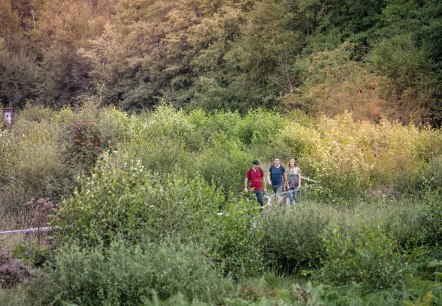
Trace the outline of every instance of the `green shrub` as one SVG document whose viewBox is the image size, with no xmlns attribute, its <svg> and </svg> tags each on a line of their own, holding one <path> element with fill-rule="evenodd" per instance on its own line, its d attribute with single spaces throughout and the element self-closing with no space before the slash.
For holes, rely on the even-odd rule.
<svg viewBox="0 0 442 306">
<path fill-rule="evenodd" d="M 225 273 L 230 275 L 236 279 L 259 275 L 266 267 L 266 263 L 262 253 L 263 243 L 263 233 L 259 226 L 260 211 L 255 199 L 251 202 L 246 200 L 225 203 L 223 210 L 223 214 L 219 216 L 214 225 L 207 225 L 213 227 L 213 234 L 207 239 L 205 243 L 211 250 L 211 257 L 223 268 Z"/>
<path fill-rule="evenodd" d="M 4 184 L 0 189 L 0 202 L 4 203 L 6 210 L 15 214 L 23 213 L 25 204 L 32 197 L 55 197 L 62 192 L 63 186 L 63 175 L 62 158 L 58 146 L 58 128 L 53 124 L 45 120 L 39 121 L 31 121 L 23 120 L 18 116 L 12 133 L 9 133 L 3 136 L 8 139 L 1 145 L 0 154 L 1 158 L 5 160 L 5 166 L 3 174 L 4 180 Z"/>
<path fill-rule="evenodd" d="M 39 104 L 35 104 L 27 103 L 25 107 L 21 110 L 17 114 L 20 119 L 20 120 L 27 121 L 31 121 L 40 122 L 45 121 L 50 122 L 56 112 L 52 109 L 47 107 L 45 107 Z"/>
<path fill-rule="evenodd" d="M 296 272 L 302 270 L 308 270 L 319 267 L 320 259 L 325 250 L 322 239 L 324 231 L 327 231 L 327 226 L 330 221 L 330 212 L 321 207 L 315 206 L 300 206 L 295 209 L 279 207 L 275 207 L 265 212 L 262 225 L 264 233 L 264 253 L 265 258 L 269 259 L 271 265 L 275 266 L 279 270 L 283 272 Z"/>
<path fill-rule="evenodd" d="M 196 244 L 166 243 L 155 243 L 148 241 L 135 245 L 117 239 L 108 247 L 98 246 L 91 249 L 81 249 L 73 245 L 63 247 L 58 249 L 52 261 L 33 281 L 31 295 L 42 304 L 57 303 L 71 303 L 83 305 L 139 305 L 144 300 L 148 300 L 156 296 L 161 300 L 165 300 L 179 293 L 183 294 L 187 302 L 197 299 L 205 302 L 220 303 L 223 297 L 229 294 L 233 289 L 233 284 L 231 280 L 221 276 L 207 258 L 205 250 Z"/>
<path fill-rule="evenodd" d="M 137 120 L 134 116 L 130 117 L 128 114 L 113 107 L 109 107 L 100 109 L 99 116 L 97 124 L 103 139 L 106 139 L 109 143 L 109 147 L 115 146 L 119 143 L 127 141 L 131 136 L 129 132 L 128 127 L 131 123 L 131 121 Z"/>
<path fill-rule="evenodd" d="M 344 225 L 356 232 L 358 228 L 370 227 L 374 224 L 378 224 L 388 235 L 398 243 L 402 250 L 413 249 L 419 242 L 419 234 L 422 228 L 422 222 L 419 216 L 424 206 L 421 201 L 410 198 L 400 199 L 371 198 L 371 199 L 360 200 L 347 209 L 340 210 L 343 221 L 334 225 L 339 226 Z"/>
<path fill-rule="evenodd" d="M 336 285 L 345 285 L 355 283 L 360 284 L 364 291 L 368 292 L 386 289 L 397 288 L 403 283 L 404 273 L 402 267 L 401 255 L 398 253 L 396 244 L 380 227 L 374 228 L 363 228 L 356 232 L 346 233 L 343 229 L 339 230 L 335 230 L 333 234 L 324 238 L 324 243 L 326 251 L 326 255 L 320 272 L 321 280 Z"/>
<path fill-rule="evenodd" d="M 442 207 L 441 203 L 442 195 L 442 190 L 436 190 L 434 191 L 425 193 L 422 200 L 423 202 L 423 208 L 419 214 L 418 218 L 419 218 L 421 224 L 419 234 L 421 242 L 427 245 L 440 247 L 442 243 Z"/>
<path fill-rule="evenodd" d="M 113 159 L 105 155 L 90 177 L 83 176 L 79 181 L 79 190 L 74 193 L 73 197 L 63 202 L 55 224 L 63 229 L 56 233 L 61 241 L 78 241 L 84 245 L 94 245 L 100 241 L 109 243 L 117 236 L 122 235 L 129 240 L 136 240 L 145 235 L 156 241 L 167 239 L 181 239 L 187 241 L 200 241 L 211 251 L 211 256 L 216 263 L 223 267 L 225 272 L 238 277 L 255 274 L 263 268 L 261 253 L 261 233 L 252 226 L 259 215 L 256 206 L 247 201 L 225 202 L 225 195 L 222 190 L 210 185 L 195 172 L 193 178 L 178 169 L 164 176 L 150 174 L 141 163 L 128 160 L 121 156 Z M 224 215 L 222 217 L 217 214 L 223 210 Z"/>
<path fill-rule="evenodd" d="M 146 139 L 161 137 L 165 137 L 173 139 L 178 142 L 183 143 L 186 138 L 194 129 L 194 125 L 190 123 L 184 112 L 176 109 L 169 105 L 161 104 L 152 112 L 146 113 L 142 121 L 140 129 L 134 137 L 142 137 Z"/>
<path fill-rule="evenodd" d="M 188 114 L 188 119 L 195 127 L 197 133 L 203 137 L 205 143 L 210 142 L 214 135 L 221 133 L 225 134 L 229 139 L 238 138 L 237 131 L 238 130 L 237 126 L 241 124 L 242 119 L 238 112 L 218 112 L 214 114 L 209 114 L 201 110 L 193 110 Z"/>
<path fill-rule="evenodd" d="M 157 173 L 161 176 L 169 174 L 178 168 L 189 171 L 189 173 L 194 173 L 197 169 L 195 157 L 187 150 L 183 144 L 171 138 L 165 137 L 158 137 L 150 139 L 135 138 L 125 143 L 120 144 L 117 148 L 118 152 L 127 155 L 126 159 L 140 160 L 145 169 L 152 172 Z"/>
<path fill-rule="evenodd" d="M 197 175 L 192 179 L 186 179 L 186 175 L 178 171 L 170 173 L 163 177 L 149 173 L 139 161 L 135 162 L 122 157 L 111 160 L 105 156 L 99 163 L 91 177 L 83 176 L 79 181 L 79 190 L 75 192 L 72 198 L 68 199 L 62 203 L 58 221 L 54 223 L 64 229 L 59 232 L 60 238 L 69 240 L 78 239 L 87 244 L 94 244 L 99 240 L 111 241 L 115 235 L 123 235 L 129 239 L 139 237 L 147 232 L 152 239 L 178 236 L 185 237 L 198 234 L 202 236 L 206 233 L 205 228 L 216 215 L 224 200 L 223 194 L 217 191 Z"/>
<path fill-rule="evenodd" d="M 421 190 L 423 189 L 426 192 L 436 190 L 442 186 L 442 154 L 439 155 L 434 157 L 435 158 L 430 159 L 428 163 L 422 171 L 421 182 L 420 186 L 415 186 Z"/>
<path fill-rule="evenodd" d="M 273 149 L 272 155 L 267 155 L 268 160 L 273 160 L 274 156 L 279 156 L 284 163 L 294 157 L 303 162 L 306 167 L 310 167 L 309 163 L 305 163 L 311 155 L 316 155 L 316 151 L 320 142 L 320 135 L 312 128 L 306 127 L 298 123 L 289 121 L 285 125 L 275 136 L 272 140 L 270 147 Z M 306 169 L 305 173 L 313 174 L 310 169 Z"/>
<path fill-rule="evenodd" d="M 23 288 L 19 286 L 11 289 L 6 289 L 0 288 L 0 305 L 7 306 L 19 306 L 32 305 L 32 304 L 29 300 L 27 295 L 27 291 Z"/>
<path fill-rule="evenodd" d="M 217 186 L 221 186 L 226 192 L 233 191 L 233 192 L 242 190 L 246 170 L 251 167 L 251 162 L 253 157 L 243 150 L 240 143 L 237 141 L 229 139 L 226 134 L 220 133 L 219 134 L 215 134 L 210 146 L 206 147 L 200 155 L 197 162 L 196 166 L 199 171 L 208 182 L 214 182 Z"/>
<path fill-rule="evenodd" d="M 256 109 L 258 110 L 251 111 L 247 113 L 237 126 L 236 134 L 244 144 L 258 144 L 265 145 L 271 141 L 278 133 L 280 129 L 283 125 L 283 121 L 281 117 L 277 114 L 261 109 Z"/>
</svg>

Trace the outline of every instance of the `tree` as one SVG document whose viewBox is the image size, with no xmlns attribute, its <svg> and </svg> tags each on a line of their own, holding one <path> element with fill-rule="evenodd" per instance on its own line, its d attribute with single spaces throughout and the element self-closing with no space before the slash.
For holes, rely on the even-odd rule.
<svg viewBox="0 0 442 306">
<path fill-rule="evenodd" d="M 361 120 L 379 121 L 383 117 L 388 115 L 390 106 L 383 98 L 383 94 L 382 85 L 383 79 L 371 72 L 359 63 L 351 59 L 351 54 L 353 53 L 354 45 L 348 43 L 344 43 L 336 50 L 319 52 L 311 55 L 306 71 L 305 81 L 300 95 L 293 95 L 287 98 L 286 103 L 294 104 L 312 114 L 319 114 L 323 113 L 329 116 L 333 116 L 348 111 L 352 113 L 354 119 Z"/>
<path fill-rule="evenodd" d="M 96 78 L 95 86 L 103 95 L 104 100 L 128 110 L 152 106 L 164 99 L 178 106 L 182 106 L 188 103 L 194 95 L 196 85 L 200 77 L 219 71 L 224 55 L 229 50 L 230 42 L 239 32 L 238 22 L 241 18 L 242 7 L 246 1 L 236 2 L 230 0 L 218 1 L 199 0 L 161 1 L 130 1 L 122 0 L 117 6 L 115 21 L 100 38 L 93 41 L 92 48 L 86 48 L 80 52 L 93 66 L 92 74 Z"/>
</svg>

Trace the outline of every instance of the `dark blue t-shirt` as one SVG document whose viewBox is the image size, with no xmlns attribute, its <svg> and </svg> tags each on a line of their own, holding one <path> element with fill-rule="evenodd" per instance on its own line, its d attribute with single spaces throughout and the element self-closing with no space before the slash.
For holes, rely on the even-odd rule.
<svg viewBox="0 0 442 306">
<path fill-rule="evenodd" d="M 273 186 L 279 186 L 283 184 L 283 174 L 285 173 L 285 169 L 282 165 L 278 168 L 276 168 L 273 164 L 269 169 L 272 185 Z"/>
</svg>

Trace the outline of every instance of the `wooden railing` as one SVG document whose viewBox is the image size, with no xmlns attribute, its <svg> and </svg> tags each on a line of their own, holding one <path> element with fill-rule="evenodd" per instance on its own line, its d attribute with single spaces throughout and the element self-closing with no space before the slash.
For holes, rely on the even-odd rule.
<svg viewBox="0 0 442 306">
<path fill-rule="evenodd" d="M 57 229 L 58 228 L 52 227 L 40 227 L 38 228 L 33 228 L 17 230 L 0 231 L 0 236 L 5 235 L 13 235 L 24 234 L 25 245 L 26 247 L 25 256 L 29 256 L 31 248 L 30 245 L 31 234 L 38 234 L 46 232 L 50 232 Z"/>
<path fill-rule="evenodd" d="M 269 207 L 273 203 L 280 203 L 280 204 L 288 202 L 288 194 L 291 192 L 297 192 L 297 202 L 307 200 L 312 200 L 312 191 L 316 188 L 319 183 L 312 179 L 305 177 L 301 176 L 301 180 L 303 183 L 301 187 L 296 190 L 292 190 L 279 193 L 275 194 L 270 194 L 264 195 L 264 198 L 267 199 L 267 204 Z M 305 184 L 306 180 L 309 184 Z"/>
</svg>

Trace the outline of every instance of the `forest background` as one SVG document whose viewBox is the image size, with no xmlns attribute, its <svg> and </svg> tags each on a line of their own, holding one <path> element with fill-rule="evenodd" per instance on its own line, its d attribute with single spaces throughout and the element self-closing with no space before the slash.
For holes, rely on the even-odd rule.
<svg viewBox="0 0 442 306">
<path fill-rule="evenodd" d="M 115 105 L 126 111 L 140 111 L 165 101 L 179 107 L 193 108 L 198 107 L 208 110 L 238 110 L 243 113 L 252 108 L 262 107 L 280 112 L 296 109 L 312 114 L 336 115 L 348 109 L 355 119 L 378 121 L 384 117 L 402 122 L 440 126 L 442 118 L 441 86 L 442 4 L 436 0 L 378 0 L 362 1 L 308 0 L 265 0 L 261 1 L 201 0 L 160 1 L 128 0 L 43 1 L 37 0 L 0 1 L 0 103 L 5 106 L 22 107 L 27 103 L 37 103 L 55 108 L 79 104 L 92 97 L 104 105 Z"/>
</svg>

